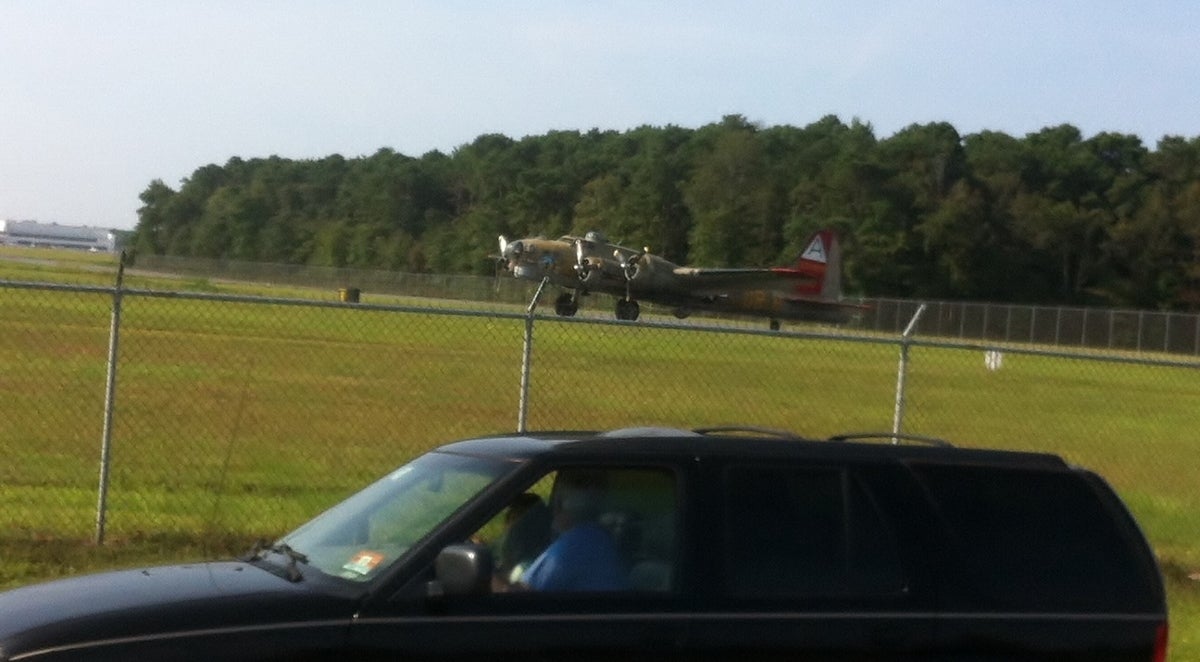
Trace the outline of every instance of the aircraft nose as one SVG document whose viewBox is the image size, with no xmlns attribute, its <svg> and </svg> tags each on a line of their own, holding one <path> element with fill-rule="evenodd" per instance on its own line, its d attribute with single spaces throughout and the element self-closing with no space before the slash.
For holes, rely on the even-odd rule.
<svg viewBox="0 0 1200 662">
<path fill-rule="evenodd" d="M 510 260 L 520 256 L 523 250 L 523 246 L 521 240 L 509 241 L 504 235 L 500 235 L 498 240 L 500 255 L 503 259 Z"/>
</svg>

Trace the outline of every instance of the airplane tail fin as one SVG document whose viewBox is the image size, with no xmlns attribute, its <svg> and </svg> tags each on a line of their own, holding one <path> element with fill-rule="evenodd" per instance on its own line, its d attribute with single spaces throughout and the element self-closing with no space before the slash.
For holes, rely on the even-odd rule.
<svg viewBox="0 0 1200 662">
<path fill-rule="evenodd" d="M 806 298 L 816 298 L 833 301 L 841 299 L 841 251 L 837 236 L 832 230 L 824 229 L 814 233 L 793 268 L 807 278 L 795 286 L 794 290 L 796 294 Z"/>
</svg>

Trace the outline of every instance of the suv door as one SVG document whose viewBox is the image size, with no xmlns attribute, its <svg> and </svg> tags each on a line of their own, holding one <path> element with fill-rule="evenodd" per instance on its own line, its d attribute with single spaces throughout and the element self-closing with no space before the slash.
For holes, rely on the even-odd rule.
<svg viewBox="0 0 1200 662">
<path fill-rule="evenodd" d="M 496 659 L 500 657 L 529 660 L 645 659 L 658 661 L 677 659 L 685 628 L 687 601 L 680 585 L 683 506 L 687 469 L 667 463 L 614 464 L 607 461 L 587 462 L 574 459 L 568 464 L 549 464 L 531 472 L 519 490 L 465 517 L 456 531 L 442 537 L 437 544 L 462 543 L 493 559 L 492 587 L 469 594 L 428 596 L 425 589 L 436 577 L 435 565 L 427 562 L 393 598 L 369 602 L 351 629 L 352 650 L 359 656 L 386 659 Z M 564 509 L 579 508 L 588 521 L 554 533 L 533 553 L 528 552 L 538 509 L 545 507 L 556 526 L 562 526 Z M 581 556 L 592 562 L 606 557 L 594 548 L 609 545 L 619 559 L 620 576 L 614 580 L 609 569 L 591 568 L 585 573 L 567 573 L 545 578 Z M 586 539 L 564 553 L 571 532 L 590 526 Z M 512 540 L 518 533 L 524 540 L 518 545 Z M 579 484 L 587 493 L 581 498 Z"/>
<path fill-rule="evenodd" d="M 940 547 L 946 551 L 938 576 L 945 611 L 939 635 L 948 660 L 992 660 L 1002 656 L 1027 660 L 1092 661 L 1150 660 L 1166 623 L 1166 608 L 1161 581 L 1148 545 L 1114 493 L 1099 477 L 1079 470 L 1005 466 L 973 466 L 916 461 L 910 465 L 932 501 L 945 531 Z"/>
<path fill-rule="evenodd" d="M 711 524 L 716 534 L 711 569 L 714 578 L 689 633 L 689 645 L 699 652 L 710 652 L 723 659 L 774 658 L 836 660 L 921 660 L 934 638 L 933 602 L 923 570 L 914 555 L 920 545 L 909 538 L 921 524 L 913 520 L 905 506 L 915 499 L 898 467 L 879 464 L 871 466 L 772 458 L 769 462 L 731 461 L 714 468 L 713 483 L 720 486 Z"/>
</svg>

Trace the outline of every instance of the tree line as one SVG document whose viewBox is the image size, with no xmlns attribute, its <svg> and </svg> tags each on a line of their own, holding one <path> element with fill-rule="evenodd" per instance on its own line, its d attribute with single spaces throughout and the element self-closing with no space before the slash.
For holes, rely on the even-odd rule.
<svg viewBox="0 0 1200 662">
<path fill-rule="evenodd" d="M 647 247 L 673 261 L 701 266 L 766 266 L 792 263 L 813 230 L 833 226 L 843 239 L 846 292 L 865 296 L 975 300 L 1045 304 L 1094 304 L 1194 311 L 1200 302 L 1200 138 L 1165 136 L 1151 150 L 1135 135 L 1105 132 L 1086 139 L 1074 125 L 1053 126 L 1020 138 L 991 130 L 962 136 L 948 123 L 915 124 L 881 140 L 869 124 L 828 116 L 806 126 L 758 126 L 737 114 L 697 129 L 645 126 L 626 131 L 555 131 L 519 139 L 485 134 L 447 154 L 435 150 L 416 158 L 384 148 L 369 156 L 292 160 L 274 156 L 201 166 L 175 190 L 156 179 L 143 192 L 132 246 L 142 253 L 420 272 L 492 274 L 497 236 L 557 235 L 597 229 L 626 246 Z"/>
</svg>

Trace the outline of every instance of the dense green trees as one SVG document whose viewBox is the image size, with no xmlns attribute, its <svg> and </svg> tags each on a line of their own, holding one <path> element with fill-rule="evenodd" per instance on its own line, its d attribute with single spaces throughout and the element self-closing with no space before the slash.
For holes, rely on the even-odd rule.
<svg viewBox="0 0 1200 662">
<path fill-rule="evenodd" d="M 672 260 L 710 266 L 783 264 L 794 259 L 811 231 L 828 226 L 840 231 L 846 253 L 846 290 L 864 295 L 1193 309 L 1200 305 L 1200 139 L 1164 136 L 1152 152 L 1135 136 L 1104 132 L 1087 139 L 1072 125 L 1049 127 L 1021 138 L 989 131 L 963 136 L 946 122 L 911 126 L 880 140 L 869 125 L 829 116 L 807 126 L 761 127 L 736 114 L 697 129 L 643 126 L 629 131 L 556 131 L 517 140 L 499 134 L 483 135 L 448 155 L 435 151 L 416 158 L 384 148 L 367 157 L 295 161 L 273 157 L 202 166 L 176 190 L 155 179 L 142 194 L 134 245 L 138 252 L 423 272 L 491 273 L 496 236 L 556 235 L 599 228 L 621 243 L 648 248 Z"/>
</svg>

